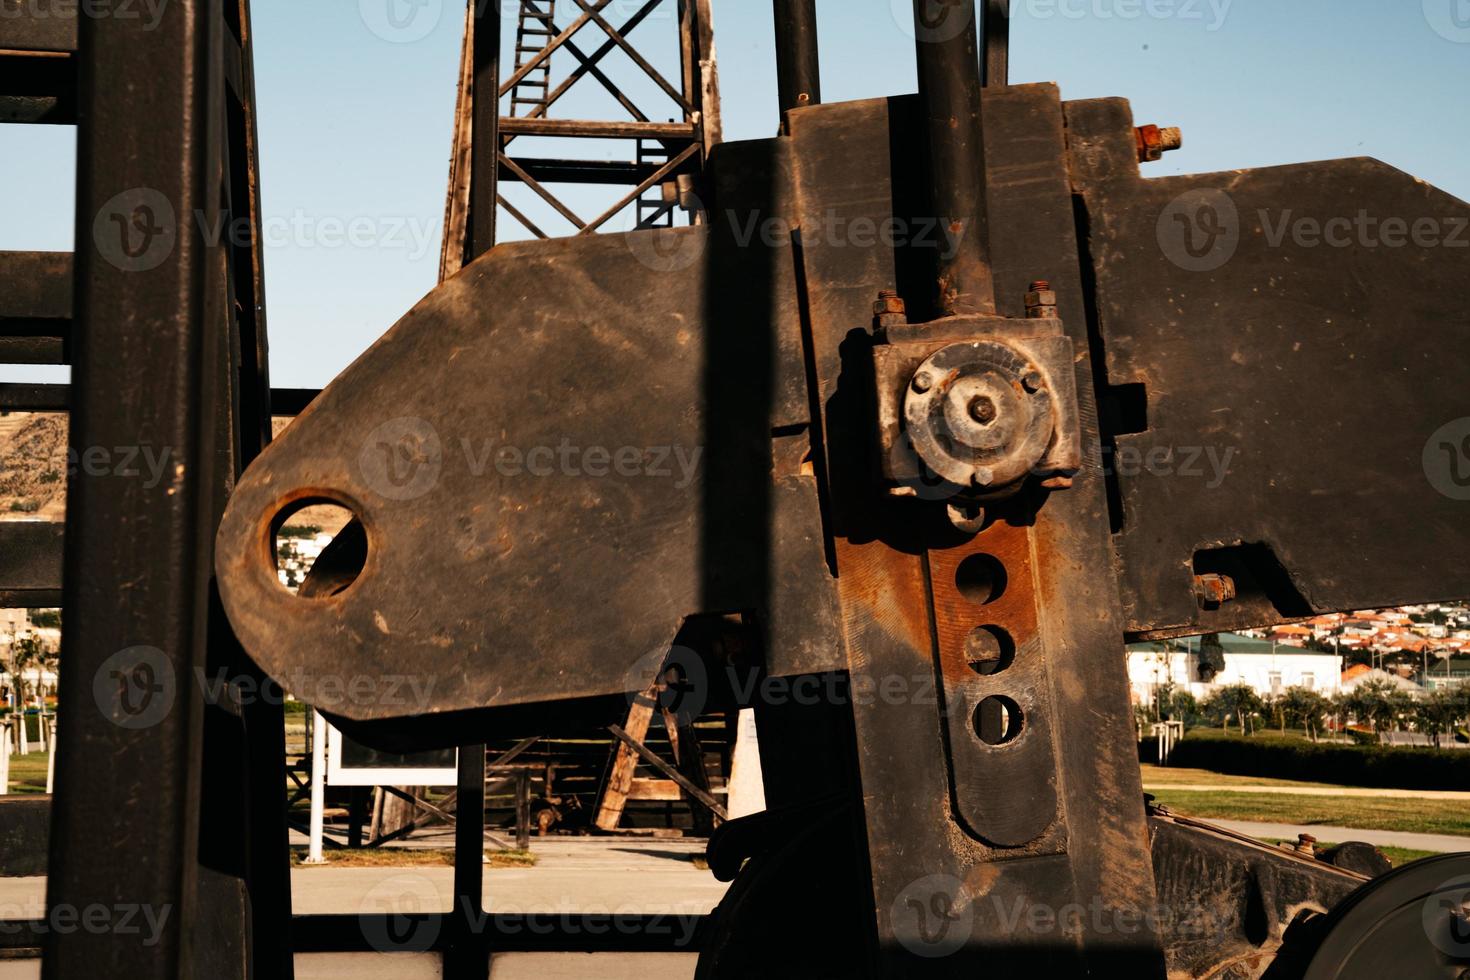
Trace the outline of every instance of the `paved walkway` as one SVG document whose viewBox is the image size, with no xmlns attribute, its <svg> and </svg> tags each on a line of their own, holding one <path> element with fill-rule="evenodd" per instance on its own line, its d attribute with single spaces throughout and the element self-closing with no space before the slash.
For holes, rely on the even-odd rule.
<svg viewBox="0 0 1470 980">
<path fill-rule="evenodd" d="M 1268 785 L 1170 784 L 1144 784 L 1145 792 L 1187 791 L 1192 792 L 1220 792 L 1291 795 L 1342 798 L 1387 798 L 1462 801 L 1470 801 L 1470 791 L 1434 791 L 1391 789 L 1334 787 L 1305 787 Z"/>
<path fill-rule="evenodd" d="M 665 915 L 668 929 L 694 929 L 697 918 L 711 911 L 729 887 L 692 863 L 706 848 L 702 839 L 533 838 L 531 848 L 538 861 L 532 868 L 485 868 L 485 905 L 490 912 L 530 914 L 529 928 L 555 924 L 558 915 L 607 915 L 614 929 L 619 915 Z M 448 910 L 451 906 L 453 869 L 447 866 L 400 868 L 347 868 L 328 865 L 292 869 L 293 911 L 297 914 Z M 595 962 L 586 954 L 508 954 L 493 958 L 491 980 L 577 980 L 594 975 L 600 980 L 691 980 L 698 957 L 692 954 L 599 954 Z M 441 976 L 437 957 L 409 954 L 324 954 L 297 956 L 297 980 L 435 980 Z M 39 918 L 44 908 L 45 878 L 0 878 L 0 918 Z M 0 961 L 0 980 L 31 980 L 40 976 L 37 961 Z"/>
<path fill-rule="evenodd" d="M 1308 834 L 1324 842 L 1341 843 L 1347 841 L 1361 841 L 1375 845 L 1445 853 L 1458 852 L 1470 852 L 1470 837 L 1348 828 L 1328 825 L 1271 823 L 1200 818 L 1202 822 L 1219 826 L 1251 837 L 1294 840 L 1301 834 Z"/>
</svg>

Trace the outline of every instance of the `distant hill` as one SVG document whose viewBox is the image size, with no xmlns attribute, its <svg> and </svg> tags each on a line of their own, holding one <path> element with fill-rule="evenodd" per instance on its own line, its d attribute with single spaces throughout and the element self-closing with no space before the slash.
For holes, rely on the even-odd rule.
<svg viewBox="0 0 1470 980">
<path fill-rule="evenodd" d="M 67 468 L 67 419 L 62 414 L 0 413 L 0 520 L 23 518 L 60 519 L 64 512 Z"/>
</svg>

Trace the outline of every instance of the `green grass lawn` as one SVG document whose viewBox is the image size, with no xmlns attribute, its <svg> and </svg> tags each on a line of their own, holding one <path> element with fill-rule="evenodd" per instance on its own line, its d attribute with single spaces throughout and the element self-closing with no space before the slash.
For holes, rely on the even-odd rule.
<svg viewBox="0 0 1470 980">
<path fill-rule="evenodd" d="M 1163 787 L 1181 785 L 1240 786 L 1267 786 L 1336 789 L 1341 788 L 1330 784 L 1306 782 L 1250 776 L 1227 775 L 1200 769 L 1165 767 L 1144 763 L 1141 767 L 1143 782 L 1146 787 L 1154 786 Z"/>
<path fill-rule="evenodd" d="M 304 865 L 308 851 L 306 847 L 292 847 L 290 864 L 307 868 L 318 867 L 389 868 L 442 866 L 453 867 L 455 852 L 451 849 L 374 848 L 370 849 L 329 849 L 324 851 L 325 865 Z M 535 866 L 536 857 L 529 851 L 510 850 L 506 851 L 487 851 L 488 867 L 495 868 Z"/>
<path fill-rule="evenodd" d="M 1361 829 L 1470 836 L 1470 805 L 1464 801 L 1399 798 L 1322 797 L 1275 794 L 1256 794 L 1238 791 L 1206 792 L 1158 788 L 1150 791 L 1157 800 L 1178 814 L 1201 818 L 1316 825 L 1331 825 Z"/>
<path fill-rule="evenodd" d="M 12 755 L 10 762 L 10 781 L 9 792 L 17 794 L 45 792 L 49 753 L 35 752 L 25 755 Z"/>
</svg>

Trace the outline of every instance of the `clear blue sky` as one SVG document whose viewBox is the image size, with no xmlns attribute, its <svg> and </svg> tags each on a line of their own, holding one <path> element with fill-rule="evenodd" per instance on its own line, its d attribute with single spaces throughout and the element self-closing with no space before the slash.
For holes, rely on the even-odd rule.
<svg viewBox="0 0 1470 980">
<path fill-rule="evenodd" d="M 1014 0 L 1012 81 L 1059 81 L 1065 98 L 1130 97 L 1139 121 L 1184 127 L 1187 147 L 1149 168 L 1152 175 L 1239 168 L 1356 155 L 1371 155 L 1470 200 L 1470 0 Z M 273 380 L 282 386 L 319 386 L 326 383 L 434 285 L 462 16 L 462 0 L 422 0 L 414 18 L 390 23 L 384 5 L 411 0 L 254 0 L 264 208 L 272 225 L 266 260 Z M 0 156 L 10 167 L 0 187 L 0 249 L 71 249 L 74 135 L 69 128 L 0 126 Z M 910 0 L 820 0 L 824 98 L 835 101 L 910 92 L 915 89 L 913 42 L 905 30 Z M 727 139 L 763 138 L 774 133 L 777 121 L 770 3 L 760 0 L 714 0 Z M 65 380 L 65 370 L 0 367 L 0 380 Z M 653 54 L 661 31 L 672 37 L 673 22 L 665 15 L 638 29 Z M 608 116 L 606 103 L 590 91 L 566 113 Z M 649 85 L 633 85 L 634 97 L 658 119 L 661 97 Z M 636 5 L 614 0 L 612 21 L 626 19 Z M 659 55 L 655 63 L 674 76 L 672 60 Z M 576 199 L 584 218 L 600 209 Z M 600 40 L 593 26 L 585 36 L 590 49 Z"/>
</svg>

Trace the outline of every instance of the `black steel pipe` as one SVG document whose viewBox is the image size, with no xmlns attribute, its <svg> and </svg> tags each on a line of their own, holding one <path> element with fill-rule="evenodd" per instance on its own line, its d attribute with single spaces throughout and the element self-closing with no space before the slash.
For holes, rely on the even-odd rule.
<svg viewBox="0 0 1470 980">
<path fill-rule="evenodd" d="M 981 74 L 975 0 L 914 0 L 919 90 L 927 135 L 928 172 L 934 216 L 945 223 L 958 246 L 937 255 L 938 308 L 943 315 L 995 312 L 994 282 L 989 257 L 985 164 L 981 110 Z"/>
<path fill-rule="evenodd" d="M 781 111 L 821 103 L 819 59 L 819 44 L 815 0 L 774 0 L 778 83 Z"/>
<path fill-rule="evenodd" d="M 987 0 L 982 25 L 984 36 L 984 87 L 1008 85 L 1008 62 L 1011 0 Z"/>
</svg>

